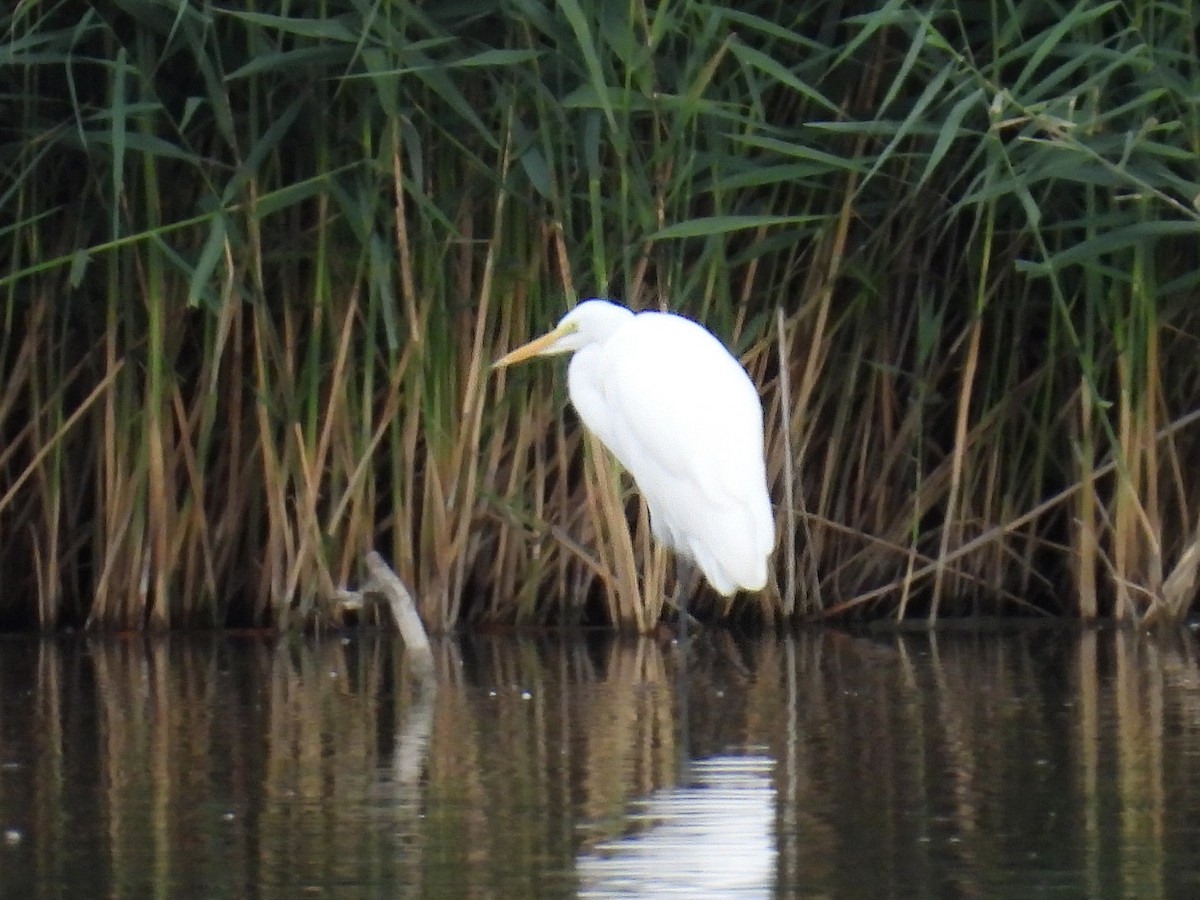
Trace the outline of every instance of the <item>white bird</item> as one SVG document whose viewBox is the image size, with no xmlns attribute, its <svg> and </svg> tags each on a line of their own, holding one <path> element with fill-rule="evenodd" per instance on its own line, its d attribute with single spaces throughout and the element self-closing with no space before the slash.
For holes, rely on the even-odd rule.
<svg viewBox="0 0 1200 900">
<path fill-rule="evenodd" d="M 728 597 L 740 589 L 761 590 L 767 582 L 769 555 L 774 543 L 774 524 L 766 482 L 762 406 L 755 385 L 739 362 L 713 334 L 692 319 L 656 311 L 634 312 L 611 301 L 596 299 L 583 301 L 564 316 L 552 331 L 510 352 L 492 366 L 497 369 L 537 356 L 573 353 L 568 369 L 569 396 L 584 424 L 632 475 L 648 506 L 654 538 L 697 566 L 716 591 Z"/>
</svg>

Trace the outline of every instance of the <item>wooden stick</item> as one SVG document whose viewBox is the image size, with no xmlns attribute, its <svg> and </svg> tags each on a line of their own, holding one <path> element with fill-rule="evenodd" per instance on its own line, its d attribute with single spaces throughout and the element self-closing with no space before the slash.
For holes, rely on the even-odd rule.
<svg viewBox="0 0 1200 900">
<path fill-rule="evenodd" d="M 387 601 L 407 651 L 407 661 L 412 672 L 419 680 L 423 688 L 433 687 L 437 682 L 433 655 L 428 636 L 421 620 L 411 593 L 392 569 L 376 551 L 370 551 L 366 558 L 369 576 L 361 591 L 341 590 L 337 592 L 337 597 L 344 610 L 362 608 L 365 596 L 371 595 L 380 596 Z"/>
</svg>

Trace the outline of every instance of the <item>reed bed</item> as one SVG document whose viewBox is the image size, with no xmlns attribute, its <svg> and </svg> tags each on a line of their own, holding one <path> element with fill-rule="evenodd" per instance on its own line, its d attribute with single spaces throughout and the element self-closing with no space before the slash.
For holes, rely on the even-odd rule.
<svg viewBox="0 0 1200 900">
<path fill-rule="evenodd" d="M 490 376 L 490 360 L 555 321 L 576 298 L 601 294 L 697 317 L 729 343 L 759 383 L 767 410 L 768 467 L 781 530 L 776 585 L 728 606 L 702 595 L 693 609 L 769 624 L 797 617 L 921 618 L 1035 611 L 1085 618 L 1181 618 L 1191 607 L 1200 552 L 1197 452 L 1200 115 L 1194 9 L 1153 3 L 885 4 L 504 2 L 436 5 L 334 0 L 276 11 L 198 3 L 16 4 L 1 16 L 0 315 L 0 625 L 35 627 L 309 626 L 337 618 L 327 601 L 378 548 L 414 588 L 428 626 L 603 622 L 645 632 L 657 623 L 673 578 L 629 482 L 581 432 L 553 363 Z"/>
</svg>

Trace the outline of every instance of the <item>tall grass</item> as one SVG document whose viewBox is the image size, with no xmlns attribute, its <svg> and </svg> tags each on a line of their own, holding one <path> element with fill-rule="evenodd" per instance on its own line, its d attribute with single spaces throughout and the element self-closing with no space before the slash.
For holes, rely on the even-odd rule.
<svg viewBox="0 0 1200 900">
<path fill-rule="evenodd" d="M 696 316 L 735 348 L 760 386 L 768 412 L 768 462 L 779 522 L 792 530 L 775 555 L 780 586 L 713 611 L 775 622 L 781 615 L 936 617 L 1036 609 L 1084 617 L 1182 616 L 1192 602 L 1200 537 L 1196 476 L 1197 304 L 1200 117 L 1192 100 L 1200 80 L 1192 7 L 1144 3 L 886 5 L 536 2 L 426 4 L 334 0 L 280 10 L 197 4 L 20 4 L 0 15 L 0 101 L 7 113 L 1 148 L 0 571 L 4 623 L 136 628 L 199 624 L 311 624 L 338 615 L 326 602 L 377 547 L 414 587 L 429 625 L 604 621 L 651 629 L 672 581 L 635 492 L 567 411 L 561 366 L 530 366 L 491 379 L 490 359 L 552 323 L 578 297 L 602 294 Z"/>
</svg>

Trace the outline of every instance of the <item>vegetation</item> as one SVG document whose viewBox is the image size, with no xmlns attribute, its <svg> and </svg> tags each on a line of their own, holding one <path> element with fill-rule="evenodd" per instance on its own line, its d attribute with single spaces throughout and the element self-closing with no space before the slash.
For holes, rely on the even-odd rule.
<svg viewBox="0 0 1200 900">
<path fill-rule="evenodd" d="M 1191 602 L 1200 544 L 1198 281 L 1200 85 L 1194 5 L 1151 2 L 799 4 L 783 2 L 378 2 L 338 0 L 278 7 L 138 2 L 88 4 L 18 2 L 0 15 L 0 254 L 0 619 L 10 625 L 125 627 L 313 623 L 374 547 L 415 587 L 427 625 L 607 621 L 645 630 L 656 622 L 670 574 L 629 485 L 583 436 L 566 404 L 561 368 L 548 363 L 492 378 L 489 360 L 553 322 L 576 298 L 599 294 L 694 315 L 729 342 L 760 385 L 768 410 L 768 461 L 781 529 L 776 585 L 732 611 L 769 622 L 789 616 L 928 617 L 1039 609 L 1080 617 L 1182 616 Z"/>
</svg>

